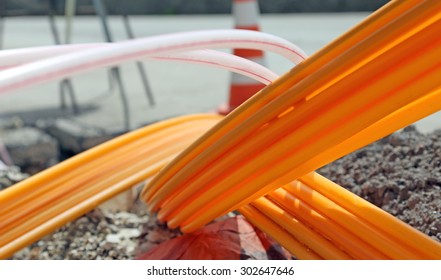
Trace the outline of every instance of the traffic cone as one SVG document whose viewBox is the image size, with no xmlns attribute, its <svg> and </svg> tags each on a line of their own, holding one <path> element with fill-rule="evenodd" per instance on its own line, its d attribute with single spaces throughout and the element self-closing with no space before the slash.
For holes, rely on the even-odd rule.
<svg viewBox="0 0 441 280">
<path fill-rule="evenodd" d="M 245 101 L 264 87 L 264 85 L 250 78 L 235 73 L 231 73 L 231 81 L 229 103 L 219 109 L 219 113 L 225 115 L 229 113 Z M 235 28 L 249 30 L 260 31 L 258 21 L 260 13 L 257 0 L 233 0 L 232 11 L 235 23 Z M 233 54 L 253 61 L 258 63 L 264 65 L 264 59 L 263 52 L 259 50 L 241 49 L 234 49 Z"/>
</svg>

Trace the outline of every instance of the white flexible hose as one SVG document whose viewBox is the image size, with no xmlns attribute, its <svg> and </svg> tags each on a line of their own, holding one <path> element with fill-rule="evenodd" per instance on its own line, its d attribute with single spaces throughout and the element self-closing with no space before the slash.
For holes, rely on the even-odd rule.
<svg viewBox="0 0 441 280">
<path fill-rule="evenodd" d="M 238 56 L 212 50 L 200 50 L 198 51 L 190 51 L 172 54 L 165 56 L 158 56 L 152 57 L 149 59 L 175 61 L 205 65 L 223 69 L 250 77 L 266 85 L 270 84 L 273 81 L 279 76 L 267 68 L 250 60 L 248 60 Z"/>
<path fill-rule="evenodd" d="M 277 79 L 278 75 L 261 65 L 252 61 L 237 56 L 222 52 L 213 50 L 196 50 L 176 53 L 167 55 L 150 57 L 141 57 L 137 59 L 167 60 L 212 66 L 213 67 L 224 69 L 244 75 L 254 79 L 266 85 Z M 104 43 L 102 44 L 64 45 L 59 45 L 47 47 L 39 47 L 4 51 L 0 52 L 0 69 L 8 69 L 20 66 L 59 55 L 87 49 L 101 47 L 110 43 Z"/>
<path fill-rule="evenodd" d="M 210 30 L 180 33 L 137 39 L 98 46 L 92 44 L 90 48 L 79 50 L 74 46 L 64 49 L 76 52 L 61 55 L 5 70 L 0 73 L 0 93 L 6 92 L 54 79 L 67 77 L 76 73 L 98 68 L 112 66 L 125 62 L 145 57 L 162 56 L 185 51 L 214 47 L 215 48 L 238 48 L 257 49 L 275 52 L 289 59 L 295 63 L 301 62 L 306 56 L 299 48 L 290 42 L 272 35 L 254 31 L 240 30 Z"/>
<path fill-rule="evenodd" d="M 88 49 L 102 47 L 112 43 L 87 43 L 85 44 L 76 44 L 60 45 L 42 46 L 23 48 L 3 50 L 0 51 L 0 69 L 5 69 L 44 59 L 51 58 L 65 54 L 72 53 Z"/>
</svg>

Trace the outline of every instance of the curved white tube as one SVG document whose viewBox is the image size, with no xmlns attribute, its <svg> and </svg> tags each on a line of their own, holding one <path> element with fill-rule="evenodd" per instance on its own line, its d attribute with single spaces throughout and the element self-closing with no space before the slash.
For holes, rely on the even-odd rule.
<svg viewBox="0 0 441 280">
<path fill-rule="evenodd" d="M 165 56 L 156 56 L 148 58 L 148 59 L 176 61 L 190 63 L 205 65 L 228 70 L 254 79 L 266 85 L 270 84 L 273 81 L 279 76 L 267 68 L 250 60 L 248 60 L 238 56 L 212 50 L 200 50 L 198 51 L 189 51 L 180 53 L 176 53 Z"/>
<path fill-rule="evenodd" d="M 260 82 L 267 85 L 279 77 L 278 75 L 261 65 L 252 61 L 242 58 L 238 56 L 213 50 L 198 50 L 196 51 L 189 51 L 161 56 L 149 57 L 142 57 L 137 59 L 166 60 L 205 65 L 223 69 L 247 76 Z M 0 69 L 7 69 L 23 65 L 26 63 L 36 61 L 43 58 L 51 57 L 55 50 L 55 55 L 59 55 L 65 52 L 67 53 L 76 51 L 80 49 L 84 49 L 98 47 L 109 44 L 107 42 L 102 44 L 90 44 L 78 45 L 72 48 L 68 45 L 64 45 L 68 48 L 61 48 L 56 46 L 48 47 L 41 47 L 15 50 L 0 52 Z"/>
<path fill-rule="evenodd" d="M 306 54 L 297 46 L 281 38 L 268 34 L 260 32 L 243 30 L 213 30 L 209 31 L 198 31 L 163 35 L 136 39 L 127 41 L 123 41 L 116 43 L 93 43 L 75 44 L 48 46 L 43 46 L 5 50 L 0 51 L 0 68 L 5 68 L 10 66 L 17 65 L 65 54 L 88 49 L 127 43 L 133 44 L 137 42 L 148 41 L 155 39 L 160 40 L 170 40 L 170 37 L 175 37 L 178 39 L 183 36 L 192 35 L 197 37 L 200 34 L 206 37 L 208 33 L 213 38 L 211 43 L 219 42 L 216 47 L 236 47 L 237 42 L 247 43 L 249 48 L 254 49 L 259 49 L 273 51 L 289 59 L 295 63 L 299 63 L 306 58 Z M 197 50 L 203 48 L 202 44 L 210 43 L 206 39 L 201 37 L 203 40 L 192 39 L 195 43 L 201 47 L 196 47 Z M 190 42 L 182 41 L 181 47 L 185 47 L 190 49 L 196 49 L 190 46 L 188 46 Z M 249 44 L 257 44 L 251 47 Z M 266 47 L 261 46 L 266 44 Z M 285 47 L 286 51 L 282 50 Z"/>
<path fill-rule="evenodd" d="M 0 171 L 2 168 L 2 164 L 5 164 L 9 166 L 13 165 L 13 162 L 8 151 L 5 146 L 3 142 L 0 138 Z"/>
<path fill-rule="evenodd" d="M 75 52 L 88 49 L 102 47 L 113 43 L 87 43 L 85 44 L 54 45 L 48 46 L 41 46 L 24 48 L 1 50 L 0 53 L 0 69 L 5 69 L 44 59 L 56 57 L 57 56 Z"/>
<path fill-rule="evenodd" d="M 151 37 L 109 44 L 104 46 L 92 48 L 58 56 L 2 71 L 0 75 L 0 94 L 9 91 L 43 82 L 48 80 L 67 77 L 73 74 L 101 67 L 113 66 L 126 61 L 136 60 L 140 57 L 165 55 L 171 53 L 210 47 L 259 49 L 273 51 L 282 55 L 297 63 L 301 62 L 306 55 L 296 46 L 290 42 L 272 35 L 254 31 L 240 30 L 211 30 L 209 31 L 202 31 L 181 33 Z"/>
</svg>

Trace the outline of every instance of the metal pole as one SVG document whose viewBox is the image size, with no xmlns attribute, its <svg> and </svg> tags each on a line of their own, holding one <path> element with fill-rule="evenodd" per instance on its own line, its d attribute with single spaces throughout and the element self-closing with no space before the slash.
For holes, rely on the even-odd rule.
<svg viewBox="0 0 441 280">
<path fill-rule="evenodd" d="M 69 95 L 71 100 L 74 115 L 79 113 L 79 108 L 77 104 L 73 86 L 69 79 L 63 79 L 60 83 L 60 88 L 61 108 L 64 109 L 67 107 L 66 102 L 66 98 L 65 96 L 66 90 Z M 48 10 L 49 20 L 51 31 L 56 45 L 62 44 L 61 43 L 60 37 L 57 29 L 55 20 L 56 4 L 56 0 L 49 0 L 49 5 Z"/>
<path fill-rule="evenodd" d="M 0 49 L 3 49 L 3 37 L 5 20 L 6 4 L 6 0 L 0 0 Z"/>
<path fill-rule="evenodd" d="M 68 0 L 66 1 L 65 10 L 65 17 L 66 21 L 65 30 L 65 38 L 64 43 L 66 44 L 70 44 L 71 40 L 72 28 L 72 22 L 74 15 L 75 17 L 76 4 L 76 0 Z"/>
<path fill-rule="evenodd" d="M 120 94 L 123 107 L 123 113 L 125 130 L 130 130 L 130 118 L 128 102 L 125 89 L 122 80 L 119 69 L 118 67 L 112 67 L 111 70 L 112 75 L 115 79 L 118 86 Z M 101 0 L 92 0 L 94 7 L 96 12 L 100 18 L 101 23 L 105 37 L 107 42 L 113 42 L 112 38 L 107 22 L 107 14 L 104 6 Z"/>
<path fill-rule="evenodd" d="M 155 106 L 155 101 L 150 87 L 147 78 L 147 76 L 143 63 L 137 60 L 136 64 L 146 93 L 148 99 L 151 106 Z M 125 8 L 123 8 L 123 21 L 127 35 L 131 39 L 135 38 L 135 37 L 132 31 L 127 13 L 127 12 Z"/>
</svg>

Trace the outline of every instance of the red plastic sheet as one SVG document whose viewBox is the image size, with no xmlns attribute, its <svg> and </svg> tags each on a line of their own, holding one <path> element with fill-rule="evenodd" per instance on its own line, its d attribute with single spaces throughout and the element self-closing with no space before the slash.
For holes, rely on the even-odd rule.
<svg viewBox="0 0 441 280">
<path fill-rule="evenodd" d="M 242 216 L 237 216 L 222 221 L 211 224 L 195 232 L 170 240 L 159 245 L 148 252 L 138 256 L 138 259 L 149 260 L 226 260 L 257 259 L 263 260 L 272 259 L 291 259 L 291 255 L 282 248 L 265 234 L 253 226 Z"/>
</svg>

